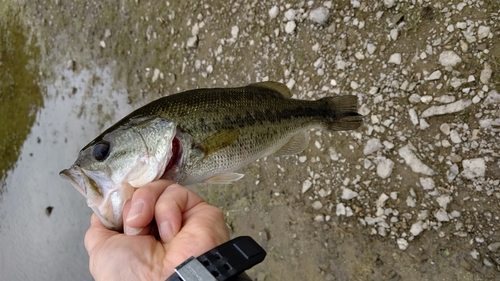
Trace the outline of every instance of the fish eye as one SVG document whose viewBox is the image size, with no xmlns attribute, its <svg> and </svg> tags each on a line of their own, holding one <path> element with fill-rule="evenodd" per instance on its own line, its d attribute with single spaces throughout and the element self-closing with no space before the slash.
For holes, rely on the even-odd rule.
<svg viewBox="0 0 500 281">
<path fill-rule="evenodd" d="M 110 146 L 109 142 L 103 141 L 94 145 L 93 152 L 93 157 L 98 161 L 104 161 L 109 155 L 110 150 Z"/>
</svg>

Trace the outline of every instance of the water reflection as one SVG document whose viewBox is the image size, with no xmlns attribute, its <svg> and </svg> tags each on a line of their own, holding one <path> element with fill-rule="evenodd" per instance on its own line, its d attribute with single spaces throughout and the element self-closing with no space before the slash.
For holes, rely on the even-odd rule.
<svg viewBox="0 0 500 281">
<path fill-rule="evenodd" d="M 43 107 L 36 116 L 36 120 L 19 151 L 19 159 L 14 168 L 7 173 L 5 180 L 7 191 L 0 203 L 0 275 L 2 280 L 92 280 L 88 268 L 88 257 L 83 244 L 84 235 L 88 227 L 91 211 L 87 206 L 84 198 L 67 182 L 59 178 L 58 172 L 73 163 L 80 148 L 95 137 L 103 128 L 133 110 L 127 103 L 128 98 L 125 90 L 115 89 L 113 85 L 112 70 L 108 68 L 102 69 L 96 66 L 76 72 L 64 61 L 54 66 L 55 79 L 40 82 L 47 92 Z"/>
<path fill-rule="evenodd" d="M 0 198 L 1 198 L 5 185 L 4 179 L 7 171 L 13 167 L 19 156 L 21 147 L 27 136 L 35 120 L 37 112 L 43 104 L 43 98 L 41 90 L 38 84 L 39 71 L 38 64 L 40 53 L 35 37 L 28 37 L 29 30 L 20 24 L 18 17 L 11 17 L 8 19 L 0 20 L 0 135 Z"/>
</svg>

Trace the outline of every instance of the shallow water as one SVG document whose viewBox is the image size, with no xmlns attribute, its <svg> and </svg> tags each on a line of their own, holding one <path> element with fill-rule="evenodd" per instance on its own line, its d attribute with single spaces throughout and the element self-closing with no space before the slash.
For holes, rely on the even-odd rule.
<svg viewBox="0 0 500 281">
<path fill-rule="evenodd" d="M 132 109 L 127 103 L 127 92 L 111 89 L 111 80 L 110 69 L 100 69 L 96 67 L 91 70 L 85 69 L 75 73 L 64 65 L 55 66 L 54 72 L 59 73 L 58 78 L 53 81 L 41 81 L 46 89 L 45 107 L 37 114 L 35 123 L 20 149 L 20 156 L 14 168 L 8 172 L 5 181 L 5 190 L 2 196 L 0 206 L 0 280 L 93 280 L 87 268 L 88 256 L 83 244 L 84 235 L 89 225 L 91 211 L 87 206 L 84 198 L 70 184 L 59 177 L 59 171 L 70 166 L 75 159 L 80 148 L 96 136 L 105 124 L 101 124 L 96 116 L 108 116 L 110 121 L 124 115 Z M 97 83 L 95 77 L 99 77 Z"/>
</svg>

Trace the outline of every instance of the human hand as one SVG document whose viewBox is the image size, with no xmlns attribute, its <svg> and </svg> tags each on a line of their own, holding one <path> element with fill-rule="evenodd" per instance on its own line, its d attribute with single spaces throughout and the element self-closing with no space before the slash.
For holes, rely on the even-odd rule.
<svg viewBox="0 0 500 281">
<path fill-rule="evenodd" d="M 105 228 L 94 213 L 91 219 L 91 225 L 85 236 L 85 246 L 90 257 L 89 268 L 95 280 L 165 280 L 174 272 L 174 268 L 191 256 L 198 256 L 229 240 L 229 234 L 221 210 L 208 204 L 198 195 L 186 188 L 167 180 L 158 180 L 137 189 L 132 198 L 125 206 L 123 215 L 124 221 L 125 234 Z"/>
</svg>

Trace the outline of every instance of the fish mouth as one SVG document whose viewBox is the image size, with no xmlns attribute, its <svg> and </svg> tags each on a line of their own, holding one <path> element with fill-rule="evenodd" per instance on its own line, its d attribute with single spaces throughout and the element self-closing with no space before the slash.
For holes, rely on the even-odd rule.
<svg viewBox="0 0 500 281">
<path fill-rule="evenodd" d="M 86 197 L 86 190 L 85 186 L 86 186 L 85 176 L 83 172 L 79 166 L 75 165 L 74 164 L 71 168 L 62 170 L 59 174 L 63 179 L 69 180 L 74 187 L 84 196 Z"/>
</svg>

